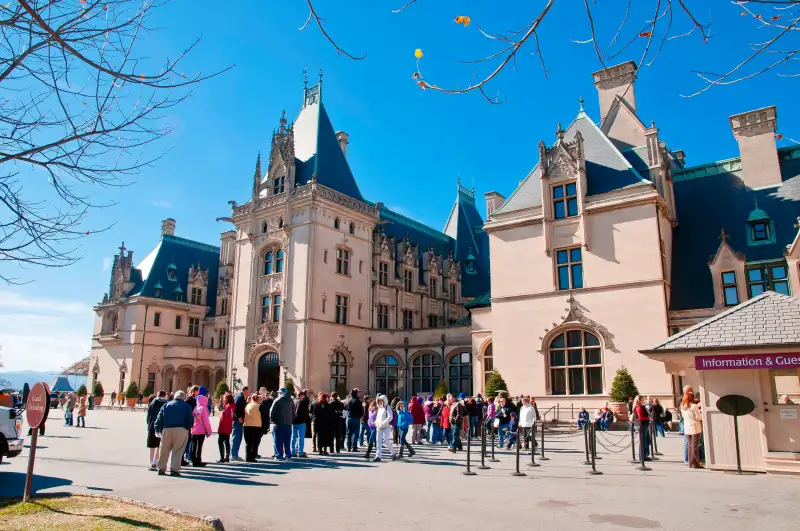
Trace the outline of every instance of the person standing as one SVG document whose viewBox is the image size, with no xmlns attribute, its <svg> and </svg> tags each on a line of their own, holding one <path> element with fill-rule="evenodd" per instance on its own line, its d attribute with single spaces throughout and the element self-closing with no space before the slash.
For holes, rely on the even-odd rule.
<svg viewBox="0 0 800 531">
<path fill-rule="evenodd" d="M 400 448 L 399 457 L 403 458 L 404 449 L 407 447 L 409 451 L 409 457 L 413 457 L 416 452 L 408 442 L 407 437 L 408 432 L 414 421 L 412 413 L 406 410 L 404 402 L 400 401 L 396 404 L 397 424 L 399 435 Z"/>
<path fill-rule="evenodd" d="M 333 424 L 333 437 L 335 445 L 335 449 L 336 453 L 341 453 L 342 448 L 344 445 L 346 426 L 344 405 L 341 401 L 337 392 L 332 392 L 330 401 L 329 403 L 332 410 L 333 416 L 332 420 Z"/>
<path fill-rule="evenodd" d="M 116 391 L 112 391 L 111 396 L 111 405 L 113 406 L 116 402 L 117 395 Z"/>
<path fill-rule="evenodd" d="M 376 457 L 373 462 L 382 462 L 382 448 L 385 443 L 393 461 L 396 457 L 392 441 L 392 434 L 391 429 L 393 417 L 392 411 L 388 399 L 385 395 L 379 395 L 376 399 L 376 405 L 377 409 L 376 413 L 375 426 L 377 434 L 376 447 L 377 450 Z"/>
<path fill-rule="evenodd" d="M 158 462 L 158 475 L 165 475 L 168 459 L 170 463 L 170 476 L 180 476 L 180 468 L 183 455 L 189 436 L 189 431 L 192 427 L 194 422 L 192 408 L 184 401 L 185 393 L 180 390 L 174 394 L 174 399 L 161 407 L 155 422 L 155 432 L 161 436 L 160 454 Z"/>
<path fill-rule="evenodd" d="M 87 407 L 87 400 L 86 396 L 82 396 L 79 400 L 78 410 L 77 417 L 77 422 L 76 427 L 85 427 L 85 419 Z"/>
<path fill-rule="evenodd" d="M 371 426 L 369 424 L 369 411 L 372 400 L 369 396 L 365 396 L 362 406 L 363 412 L 362 416 L 360 420 L 360 428 L 359 435 L 361 446 L 365 446 L 364 438 L 366 434 L 368 444 Z"/>
<path fill-rule="evenodd" d="M 524 445 L 524 449 L 529 449 L 529 442 L 531 442 L 535 433 L 536 413 L 528 398 L 523 398 L 523 404 L 520 411 L 519 422 L 519 426 L 522 430 L 522 434 Z"/>
<path fill-rule="evenodd" d="M 649 453 L 650 440 L 649 431 L 650 418 L 647 409 L 643 403 L 643 400 L 641 396 L 637 396 L 634 400 L 632 410 L 633 415 L 632 419 L 637 426 L 638 424 L 641 435 L 640 454 L 640 460 L 650 460 Z"/>
<path fill-rule="evenodd" d="M 204 442 L 206 438 L 210 437 L 213 432 L 210 422 L 210 414 L 208 408 L 208 400 L 207 396 L 201 394 L 196 399 L 196 406 L 193 411 L 194 423 L 191 431 L 192 441 L 191 462 L 193 467 L 203 467 L 207 464 L 202 462 L 202 451 Z"/>
<path fill-rule="evenodd" d="M 197 397 L 200 393 L 201 387 L 194 384 L 187 389 L 186 397 L 186 403 L 191 407 L 193 412 L 197 405 Z M 192 457 L 192 450 L 193 440 L 191 436 L 190 436 L 185 449 L 185 454 L 182 463 L 183 466 L 188 466 Z"/>
<path fill-rule="evenodd" d="M 331 404 L 329 403 L 327 394 L 320 392 L 315 401 L 311 406 L 310 413 L 312 419 L 312 423 L 317 439 L 317 444 L 316 451 L 321 455 L 329 455 L 329 451 L 334 452 L 334 424 L 336 420 L 334 416 L 334 411 Z"/>
<path fill-rule="evenodd" d="M 367 451 L 365 457 L 365 459 L 369 460 L 371 451 L 375 444 L 376 440 L 376 427 L 375 422 L 377 418 L 377 408 L 376 401 L 369 401 L 365 398 L 365 403 L 368 402 L 368 405 L 366 409 L 368 431 L 367 440 Z"/>
<path fill-rule="evenodd" d="M 457 450 L 463 449 L 460 436 L 460 432 L 465 418 L 468 418 L 468 411 L 462 402 L 458 400 L 451 394 L 448 398 L 451 402 L 449 420 L 450 418 L 451 434 L 450 446 L 449 451 L 455 454 Z"/>
<path fill-rule="evenodd" d="M 440 421 L 441 425 L 440 439 L 439 440 L 441 445 L 448 444 L 449 446 L 451 434 L 450 411 L 450 406 L 449 402 L 444 400 L 444 398 L 440 397 L 437 402 L 441 405 Z"/>
<path fill-rule="evenodd" d="M 280 388 L 278 396 L 273 403 L 270 413 L 270 420 L 273 425 L 272 430 L 274 444 L 275 460 L 282 461 L 291 457 L 291 448 L 290 443 L 293 426 L 294 414 L 294 404 L 286 388 Z"/>
<path fill-rule="evenodd" d="M 511 409 L 508 405 L 506 397 L 500 396 L 499 404 L 496 410 L 496 423 L 498 431 L 499 447 L 503 447 L 504 440 L 508 432 L 508 424 L 511 419 L 510 412 L 511 414 Z"/>
<path fill-rule="evenodd" d="M 149 402 L 146 417 L 146 422 L 148 431 L 147 446 L 150 450 L 149 455 L 150 470 L 157 470 L 157 464 L 159 460 L 159 447 L 161 443 L 161 438 L 156 435 L 155 424 L 160 409 L 167 403 L 165 391 L 162 390 L 154 399 Z"/>
<path fill-rule="evenodd" d="M 264 393 L 261 398 L 259 409 L 261 418 L 262 434 L 262 440 L 270 431 L 270 412 L 272 405 L 274 402 L 274 393 L 270 394 L 264 388 Z M 258 453 L 258 448 L 256 458 L 262 457 Z"/>
<path fill-rule="evenodd" d="M 346 425 L 347 423 L 346 445 L 348 452 L 356 452 L 358 449 L 358 438 L 361 419 L 364 414 L 364 407 L 359 397 L 359 388 L 354 388 L 345 402 L 344 408 L 347 412 Z"/>
<path fill-rule="evenodd" d="M 230 439 L 233 426 L 235 411 L 235 403 L 232 395 L 225 392 L 220 401 L 220 407 L 221 413 L 218 428 L 218 446 L 220 458 L 216 463 L 224 463 L 230 461 L 231 448 Z"/>
<path fill-rule="evenodd" d="M 478 433 L 478 409 L 476 401 L 474 398 L 467 398 L 464 402 L 468 412 L 468 431 L 467 436 L 472 438 L 476 438 Z"/>
<path fill-rule="evenodd" d="M 304 389 L 294 401 L 294 418 L 292 423 L 291 444 L 291 457 L 299 457 L 304 458 L 308 456 L 304 451 L 304 446 L 306 430 L 306 426 L 310 419 L 310 406 L 308 397 Z"/>
<path fill-rule="evenodd" d="M 245 386 L 235 397 L 235 414 L 232 431 L 232 447 L 231 452 L 233 461 L 242 461 L 239 452 L 243 437 L 243 428 L 246 404 L 249 394 L 249 387 Z"/>
<path fill-rule="evenodd" d="M 652 407 L 651 412 L 652 422 L 654 423 L 655 433 L 657 436 L 660 433 L 662 437 L 666 437 L 664 426 L 664 409 L 657 398 L 654 398 L 652 402 Z"/>
<path fill-rule="evenodd" d="M 244 436 L 246 447 L 246 453 L 245 462 L 256 462 L 257 457 L 257 452 L 261 437 L 262 427 L 260 411 L 259 394 L 252 394 L 249 399 L 245 411 L 245 419 L 243 425 Z"/>
<path fill-rule="evenodd" d="M 434 425 L 432 413 L 432 408 L 435 403 L 433 400 L 433 396 L 429 395 L 426 399 L 423 405 L 423 411 L 425 416 L 426 428 L 425 432 L 426 436 L 426 439 L 429 444 L 435 444 L 436 440 L 434 436 Z"/>
<path fill-rule="evenodd" d="M 414 396 L 411 400 L 408 410 L 412 417 L 412 443 L 418 445 L 422 443 L 422 427 L 426 421 L 424 409 L 418 397 Z"/>
<path fill-rule="evenodd" d="M 689 468 L 705 468 L 700 464 L 699 447 L 699 443 L 702 436 L 702 417 L 699 408 L 695 402 L 693 391 L 690 390 L 685 393 L 681 403 L 681 414 L 683 419 L 685 436 L 688 440 L 688 462 Z"/>
</svg>

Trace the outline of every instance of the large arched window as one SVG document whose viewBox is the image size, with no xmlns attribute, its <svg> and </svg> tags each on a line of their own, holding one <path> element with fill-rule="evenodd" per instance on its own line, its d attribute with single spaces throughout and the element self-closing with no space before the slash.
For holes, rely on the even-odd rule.
<svg viewBox="0 0 800 531">
<path fill-rule="evenodd" d="M 399 396 L 399 371 L 397 358 L 390 354 L 385 354 L 377 358 L 375 362 L 375 371 L 376 393 L 385 395 L 391 398 Z"/>
<path fill-rule="evenodd" d="M 433 353 L 418 355 L 412 362 L 412 395 L 431 394 L 435 391 L 439 384 L 441 377 L 441 359 L 440 355 Z"/>
<path fill-rule="evenodd" d="M 449 365 L 449 389 L 450 393 L 457 395 L 461 393 L 472 396 L 472 354 L 469 352 L 460 352 L 451 357 Z"/>
<path fill-rule="evenodd" d="M 265 256 L 264 269 L 264 275 L 269 275 L 273 273 L 273 269 L 274 265 L 273 264 L 274 256 L 272 251 L 268 251 Z"/>
<path fill-rule="evenodd" d="M 489 375 L 493 372 L 494 368 L 493 363 L 493 343 L 489 343 L 484 352 L 483 358 L 484 362 L 484 383 L 488 382 Z"/>
<path fill-rule="evenodd" d="M 330 366 L 330 386 L 331 392 L 341 388 L 347 389 L 346 378 L 347 380 L 347 361 L 343 353 L 337 351 L 334 356 Z"/>
<path fill-rule="evenodd" d="M 274 273 L 282 273 L 283 269 L 284 253 L 281 248 L 274 251 L 272 249 L 265 254 L 264 265 L 264 275 L 270 275 Z"/>
<path fill-rule="evenodd" d="M 550 390 L 552 395 L 595 395 L 603 393 L 602 357 L 600 340 L 594 334 L 580 330 L 569 330 L 555 337 L 549 345 L 548 358 L 550 369 Z"/>
</svg>

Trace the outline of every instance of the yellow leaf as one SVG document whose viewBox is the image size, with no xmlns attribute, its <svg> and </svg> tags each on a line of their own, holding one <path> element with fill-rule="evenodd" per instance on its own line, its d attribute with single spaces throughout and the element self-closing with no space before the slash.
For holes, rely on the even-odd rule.
<svg viewBox="0 0 800 531">
<path fill-rule="evenodd" d="M 140 74 L 139 77 L 142 81 L 143 80 L 145 79 L 145 75 L 144 74 Z"/>
<path fill-rule="evenodd" d="M 417 59 L 421 59 L 423 57 L 423 53 L 421 49 L 419 49 L 419 48 L 415 50 L 415 56 Z"/>
<path fill-rule="evenodd" d="M 455 23 L 458 24 L 463 24 L 464 27 L 468 27 L 471 22 L 471 20 L 469 16 L 457 16 L 455 19 Z"/>
</svg>

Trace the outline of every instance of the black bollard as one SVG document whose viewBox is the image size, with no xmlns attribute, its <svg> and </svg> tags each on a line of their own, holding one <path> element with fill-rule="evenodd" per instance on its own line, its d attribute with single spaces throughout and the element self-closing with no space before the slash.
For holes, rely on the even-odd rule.
<svg viewBox="0 0 800 531">
<path fill-rule="evenodd" d="M 663 455 L 658 452 L 657 441 L 657 433 L 655 421 L 651 419 L 650 426 L 651 424 L 651 446 L 652 444 L 651 458 L 656 459 L 654 456 L 658 456 Z"/>
<path fill-rule="evenodd" d="M 647 429 L 641 426 L 640 425 L 639 436 L 640 460 L 640 465 L 636 470 L 643 471 L 650 471 L 653 470 L 645 465 L 645 449 L 643 429 Z"/>
<path fill-rule="evenodd" d="M 490 462 L 499 462 L 499 460 L 495 458 L 495 430 L 493 425 L 492 423 L 491 431 L 492 429 L 491 446 L 491 457 Z"/>
<path fill-rule="evenodd" d="M 587 474 L 594 475 L 602 475 L 603 473 L 596 470 L 595 462 L 596 458 L 596 427 L 593 425 L 590 431 L 591 447 L 592 447 L 591 458 L 591 465 L 592 469 L 589 471 L 587 471 Z"/>
<path fill-rule="evenodd" d="M 520 471 L 520 432 L 518 426 L 517 430 L 516 445 L 516 460 L 515 458 L 516 466 L 516 470 L 509 475 L 514 476 L 520 477 L 521 476 L 526 476 L 526 474 Z"/>
<path fill-rule="evenodd" d="M 535 447 L 535 425 L 530 428 L 529 427 L 531 438 L 530 442 L 531 446 L 531 462 L 526 465 L 529 467 L 540 467 L 541 465 L 535 462 L 535 456 L 536 452 Z"/>
<path fill-rule="evenodd" d="M 486 422 L 482 420 L 481 425 L 481 464 L 476 468 L 483 470 L 491 468 L 485 464 L 486 450 Z"/>
<path fill-rule="evenodd" d="M 467 456 L 466 471 L 462 472 L 462 475 L 468 476 L 472 476 L 477 474 L 471 470 L 471 440 L 472 438 L 470 433 L 468 431 L 467 436 Z"/>
<path fill-rule="evenodd" d="M 550 459 L 545 456 L 545 444 L 544 433 L 545 423 L 543 420 L 542 424 L 541 433 L 541 453 L 540 460 L 545 461 Z"/>
<path fill-rule="evenodd" d="M 631 419 L 630 424 L 631 445 L 632 451 L 632 460 L 629 461 L 630 464 L 636 464 L 639 462 L 636 457 L 635 431 L 635 426 Z"/>
<path fill-rule="evenodd" d="M 589 425 L 590 424 L 586 423 L 583 429 L 584 433 L 585 447 L 585 461 L 581 464 L 586 465 L 591 465 L 589 447 L 589 434 L 588 436 Z"/>
<path fill-rule="evenodd" d="M 651 420 L 648 425 L 648 433 L 650 434 L 648 444 L 650 458 L 651 462 L 659 459 L 655 457 L 654 442 L 654 431 L 655 429 L 653 421 Z"/>
</svg>

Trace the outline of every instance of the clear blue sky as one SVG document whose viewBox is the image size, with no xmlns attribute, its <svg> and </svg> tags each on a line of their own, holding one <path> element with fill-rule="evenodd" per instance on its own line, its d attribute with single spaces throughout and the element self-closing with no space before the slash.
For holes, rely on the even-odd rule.
<svg viewBox="0 0 800 531">
<path fill-rule="evenodd" d="M 30 269 L 19 274 L 35 282 L 22 286 L 0 286 L 0 346 L 8 369 L 57 368 L 89 352 L 93 306 L 108 288 L 108 264 L 122 239 L 140 261 L 157 243 L 162 218 L 175 217 L 178 235 L 214 244 L 227 225 L 213 221 L 229 213 L 228 199 L 244 202 L 248 197 L 257 153 L 268 156 L 270 138 L 283 108 L 291 119 L 298 113 L 302 96 L 302 70 L 307 63 L 312 81 L 320 68 L 324 68 L 324 102 L 335 127 L 351 134 L 348 158 L 363 194 L 441 230 L 455 196 L 456 174 L 479 195 L 494 189 L 507 197 L 536 161 L 538 140 L 552 141 L 559 120 L 566 126 L 578 111 L 578 97 L 584 96 L 589 116 L 600 119 L 591 72 L 600 68 L 591 46 L 570 42 L 588 38 L 589 33 L 581 2 L 559 2 L 539 32 L 550 80 L 545 80 L 537 57 L 524 48 L 518 58 L 516 71 L 508 69 L 488 89 L 508 100 L 502 105 L 488 105 L 479 95 L 449 96 L 419 89 L 411 79 L 415 68 L 414 49 L 423 49 L 422 71 L 432 84 L 452 86 L 468 82 L 473 68 L 454 63 L 494 52 L 497 46 L 479 35 L 476 25 L 495 30 L 520 28 L 545 2 L 538 0 L 523 8 L 510 0 L 444 2 L 420 0 L 405 13 L 391 14 L 403 1 L 316 3 L 330 31 L 349 52 L 370 54 L 363 62 L 340 58 L 313 26 L 298 32 L 308 13 L 304 1 L 215 3 L 176 0 L 161 11 L 161 29 L 144 43 L 144 55 L 173 57 L 199 34 L 204 38 L 185 66 L 186 72 L 209 72 L 236 63 L 234 70 L 197 87 L 191 99 L 164 119 L 179 128 L 161 147 L 171 150 L 158 164 L 137 177 L 134 186 L 102 193 L 119 201 L 117 208 L 93 212 L 86 229 L 116 223 L 110 231 L 85 238 L 81 263 L 65 269 Z M 669 42 L 654 65 L 642 70 L 635 89 L 639 114 L 645 124 L 654 119 L 670 149 L 685 149 L 689 165 L 739 155 L 727 119 L 732 114 L 773 104 L 779 109 L 779 127 L 786 137 L 800 137 L 793 126 L 800 112 L 792 95 L 799 81 L 770 75 L 688 99 L 680 97 L 703 85 L 689 69 L 720 70 L 747 52 L 746 43 L 763 37 L 735 6 L 720 2 L 712 13 L 717 37 L 704 47 L 697 35 Z M 619 20 L 596 6 L 595 20 L 603 43 L 610 42 Z M 607 64 L 639 59 L 643 38 L 632 50 Z M 455 15 L 470 15 L 473 23 L 467 29 L 453 23 Z M 647 14 L 632 13 L 628 38 Z M 689 29 L 685 19 L 676 15 L 675 28 Z M 45 183 L 31 182 L 31 191 Z"/>
</svg>

